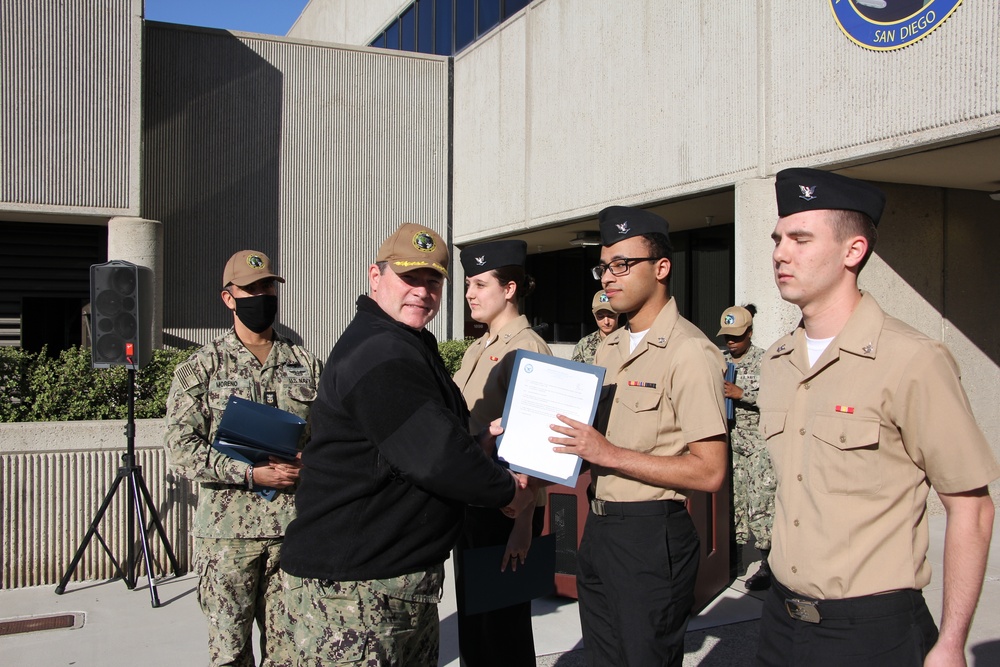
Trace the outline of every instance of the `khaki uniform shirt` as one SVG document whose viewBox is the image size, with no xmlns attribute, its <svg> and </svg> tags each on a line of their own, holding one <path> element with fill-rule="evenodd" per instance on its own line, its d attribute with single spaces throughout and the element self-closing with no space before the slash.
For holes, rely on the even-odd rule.
<svg viewBox="0 0 1000 667">
<path fill-rule="evenodd" d="M 656 456 L 679 456 L 688 454 L 688 443 L 714 437 L 725 437 L 727 430 L 723 393 L 724 363 L 721 353 L 698 328 L 679 315 L 675 300 L 671 299 L 663 308 L 633 353 L 629 353 L 630 333 L 625 327 L 611 333 L 597 352 L 595 363 L 607 369 L 605 384 L 617 384 L 606 435 L 608 440 L 617 446 Z M 594 465 L 592 471 L 595 498 L 607 501 L 628 502 L 658 500 L 685 500 L 684 489 L 669 489 L 646 484 Z"/>
<path fill-rule="evenodd" d="M 305 349 L 277 336 L 264 365 L 240 342 L 233 329 L 195 352 L 176 368 L 167 401 L 165 443 L 171 470 L 186 478 L 201 483 L 195 517 L 194 536 L 213 538 L 256 538 L 281 536 L 294 514 L 294 489 L 279 491 L 270 503 L 247 489 L 245 478 L 247 464 L 225 456 L 211 446 L 229 397 L 233 395 L 261 403 L 266 402 L 268 392 L 273 392 L 276 407 L 305 418 L 315 397 L 322 363 Z"/>
<path fill-rule="evenodd" d="M 769 562 L 778 581 L 797 592 L 818 599 L 840 599 L 900 589 L 921 589 L 931 581 L 927 559 L 928 529 L 925 504 L 931 484 L 940 492 L 955 493 L 980 488 L 1000 476 L 1000 469 L 971 412 L 954 359 L 943 344 L 884 314 L 872 297 L 866 293 L 843 329 L 810 369 L 803 327 L 776 342 L 765 354 L 761 372 L 760 423 L 777 476 L 776 511 Z"/>
<path fill-rule="evenodd" d="M 492 421 L 502 416 L 513 368 L 515 352 L 520 349 L 551 355 L 551 350 L 540 336 L 532 330 L 526 317 L 522 315 L 508 323 L 491 337 L 489 332 L 478 339 L 466 350 L 460 368 L 453 378 L 464 397 L 470 412 L 470 433 L 477 434 L 487 427 Z"/>
<path fill-rule="evenodd" d="M 478 339 L 466 350 L 461 366 L 454 379 L 465 399 L 470 412 L 470 433 L 477 434 L 502 415 L 511 378 L 516 350 L 520 349 L 551 355 L 551 350 L 541 337 L 532 330 L 526 317 L 522 315 L 507 324 L 491 338 L 489 332 Z M 540 489 L 536 496 L 536 506 L 540 507 L 546 505 L 546 495 L 544 489 Z"/>
</svg>

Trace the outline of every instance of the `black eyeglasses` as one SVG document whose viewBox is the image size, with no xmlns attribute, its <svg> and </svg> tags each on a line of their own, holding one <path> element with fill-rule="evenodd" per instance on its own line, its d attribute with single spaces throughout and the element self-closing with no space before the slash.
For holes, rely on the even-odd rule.
<svg viewBox="0 0 1000 667">
<path fill-rule="evenodd" d="M 601 263 L 591 269 L 593 277 L 598 281 L 602 280 L 603 276 L 606 271 L 610 271 L 615 276 L 619 276 L 627 274 L 632 266 L 640 262 L 647 261 L 657 261 L 660 257 L 648 257 L 644 258 L 624 258 L 616 259 L 609 263 Z"/>
</svg>

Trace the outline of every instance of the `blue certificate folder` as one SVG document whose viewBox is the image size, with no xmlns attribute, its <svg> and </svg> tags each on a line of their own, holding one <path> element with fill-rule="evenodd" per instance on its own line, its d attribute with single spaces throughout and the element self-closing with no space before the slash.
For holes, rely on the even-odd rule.
<svg viewBox="0 0 1000 667">
<path fill-rule="evenodd" d="M 736 366 L 730 362 L 727 362 L 724 378 L 727 382 L 735 383 L 736 373 Z M 734 417 L 734 401 L 730 398 L 724 398 L 727 420 L 733 421 Z"/>
<path fill-rule="evenodd" d="M 299 450 L 298 445 L 306 424 L 305 420 L 289 412 L 234 396 L 230 396 L 212 446 L 217 450 L 234 459 L 250 464 L 266 463 L 271 456 L 291 460 L 295 459 Z M 276 489 L 264 487 L 257 491 L 260 496 L 270 501 L 276 494 Z"/>
<path fill-rule="evenodd" d="M 515 572 L 509 563 L 504 571 L 499 570 L 507 545 L 469 549 L 462 551 L 460 556 L 464 582 L 464 610 L 466 614 L 477 614 L 502 608 L 550 595 L 555 589 L 555 534 L 550 534 L 533 538 L 526 560 L 519 564 Z"/>
<path fill-rule="evenodd" d="M 502 418 L 505 431 L 498 439 L 498 457 L 507 462 L 512 470 L 569 487 L 575 487 L 581 466 L 581 459 L 575 455 L 552 452 L 554 445 L 547 438 L 560 435 L 550 429 L 551 424 L 560 424 L 555 414 L 563 414 L 586 424 L 593 424 L 605 374 L 603 367 L 580 363 L 525 350 L 517 350 Z"/>
</svg>

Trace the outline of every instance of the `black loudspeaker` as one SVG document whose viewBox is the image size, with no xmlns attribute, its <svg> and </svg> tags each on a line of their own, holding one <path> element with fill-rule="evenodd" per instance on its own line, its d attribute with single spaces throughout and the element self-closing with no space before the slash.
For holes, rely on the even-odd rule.
<svg viewBox="0 0 1000 667">
<path fill-rule="evenodd" d="M 143 366 L 151 359 L 152 299 L 152 272 L 149 268 L 136 265 L 125 261 L 116 260 L 90 266 L 91 330 L 92 367 L 105 368 L 121 364 L 134 370 Z"/>
</svg>

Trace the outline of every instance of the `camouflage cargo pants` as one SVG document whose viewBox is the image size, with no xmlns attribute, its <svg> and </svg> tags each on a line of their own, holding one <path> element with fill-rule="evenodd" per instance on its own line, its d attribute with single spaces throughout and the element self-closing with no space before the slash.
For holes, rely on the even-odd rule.
<svg viewBox="0 0 1000 667">
<path fill-rule="evenodd" d="M 751 450 L 735 447 L 736 435 L 733 434 L 734 446 L 732 455 L 733 473 L 733 498 L 735 535 L 737 544 L 748 544 L 751 531 L 755 537 L 755 547 L 759 549 L 769 549 L 771 545 L 771 532 L 773 523 L 776 480 L 766 446 Z"/>
<path fill-rule="evenodd" d="M 431 572 L 414 574 L 387 580 L 335 582 L 288 576 L 288 607 L 295 626 L 294 634 L 299 666 L 355 665 L 361 667 L 436 667 L 439 653 L 439 626 L 437 606 L 443 581 L 443 567 Z"/>
<path fill-rule="evenodd" d="M 283 574 L 279 568 L 281 539 L 221 539 L 195 538 L 195 567 L 200 576 L 198 587 L 198 601 L 208 621 L 210 666 L 232 665 L 238 667 L 252 667 L 254 663 L 252 644 L 252 628 L 255 620 L 260 630 L 262 667 L 291 667 L 294 663 L 292 637 L 283 588 Z"/>
</svg>

